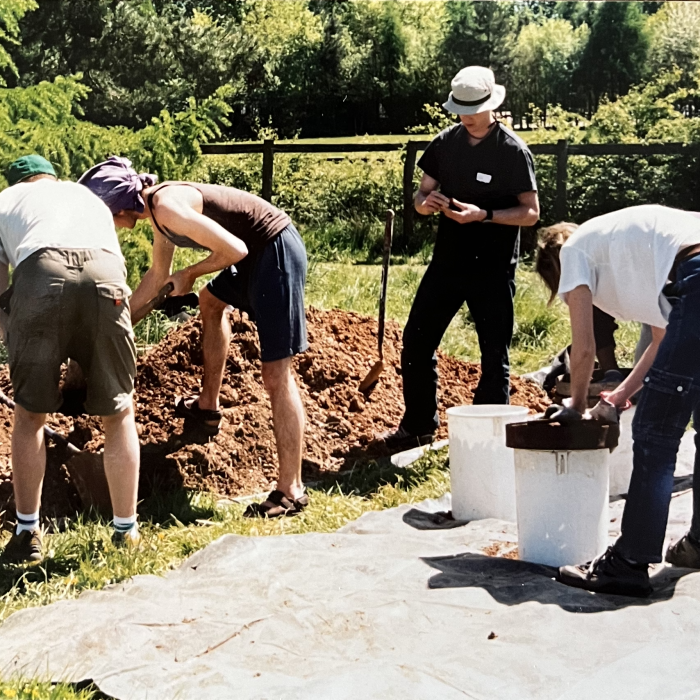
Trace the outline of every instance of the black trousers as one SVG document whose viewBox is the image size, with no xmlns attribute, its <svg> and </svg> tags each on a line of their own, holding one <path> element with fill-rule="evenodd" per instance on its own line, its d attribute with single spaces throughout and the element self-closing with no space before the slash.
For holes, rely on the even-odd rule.
<svg viewBox="0 0 700 700">
<path fill-rule="evenodd" d="M 513 299 L 515 291 L 515 263 L 494 265 L 475 257 L 465 265 L 464 261 L 444 253 L 439 255 L 435 254 L 421 282 L 404 331 L 402 357 L 403 392 L 406 407 L 402 426 L 411 433 L 421 435 L 434 432 L 439 424 L 437 409 L 438 372 L 436 351 L 448 326 L 465 301 L 474 321 L 480 347 L 482 374 L 474 396 L 474 404 L 509 404 L 509 348 L 513 332 Z"/>
</svg>

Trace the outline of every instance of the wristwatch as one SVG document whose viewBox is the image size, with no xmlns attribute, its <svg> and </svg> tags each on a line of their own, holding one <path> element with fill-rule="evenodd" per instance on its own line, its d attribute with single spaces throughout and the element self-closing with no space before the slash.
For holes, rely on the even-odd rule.
<svg viewBox="0 0 700 700">
<path fill-rule="evenodd" d="M 491 222 L 493 218 L 493 210 L 489 208 L 487 209 L 486 210 L 486 215 L 484 219 L 482 219 L 482 222 Z"/>
</svg>

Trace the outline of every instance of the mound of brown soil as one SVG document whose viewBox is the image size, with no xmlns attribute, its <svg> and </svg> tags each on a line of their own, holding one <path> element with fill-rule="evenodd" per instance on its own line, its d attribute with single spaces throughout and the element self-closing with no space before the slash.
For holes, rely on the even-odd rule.
<svg viewBox="0 0 700 700">
<path fill-rule="evenodd" d="M 163 341 L 139 359 L 136 387 L 137 417 L 142 449 L 142 480 L 146 485 L 158 484 L 160 488 L 181 486 L 231 496 L 267 490 L 276 477 L 276 457 L 270 405 L 262 381 L 259 348 L 254 324 L 236 311 L 231 316 L 233 334 L 221 395 L 224 418 L 219 436 L 205 444 L 187 444 L 181 435 L 183 421 L 174 416 L 175 397 L 198 393 L 202 373 L 201 326 L 197 318 L 171 332 Z M 293 360 L 308 421 L 303 465 L 304 479 L 311 480 L 322 474 L 349 468 L 385 454 L 383 447 L 372 440 L 376 433 L 397 425 L 403 413 L 400 370 L 401 331 L 397 323 L 388 322 L 385 343 L 385 370 L 373 393 L 365 398 L 356 387 L 377 358 L 377 319 L 349 312 L 308 310 L 309 351 Z M 446 437 L 445 408 L 471 402 L 480 371 L 479 366 L 439 354 L 441 426 L 438 437 Z M 75 501 L 75 495 L 57 463 L 62 456 L 54 450 L 50 480 L 45 491 L 45 513 L 67 512 Z M 531 383 L 512 377 L 511 402 L 541 412 L 549 402 L 544 393 Z M 9 411 L 0 409 L 0 497 L 5 496 L 9 474 Z M 77 419 L 72 440 L 81 447 L 94 450 L 102 446 L 102 437 L 95 419 Z M 59 417 L 61 431 L 68 432 L 71 419 Z"/>
</svg>

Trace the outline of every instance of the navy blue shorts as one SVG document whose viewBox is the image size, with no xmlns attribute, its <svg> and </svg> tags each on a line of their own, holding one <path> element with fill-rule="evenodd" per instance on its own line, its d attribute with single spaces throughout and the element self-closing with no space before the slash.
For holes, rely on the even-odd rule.
<svg viewBox="0 0 700 700">
<path fill-rule="evenodd" d="M 298 354 L 308 349 L 304 297 L 307 268 L 307 258 L 304 243 L 294 225 L 290 223 L 276 238 L 271 241 L 252 259 L 247 258 L 236 266 L 225 269 L 207 285 L 207 289 L 219 300 L 247 313 L 256 322 L 261 348 L 261 358 L 263 362 L 273 362 Z"/>
</svg>

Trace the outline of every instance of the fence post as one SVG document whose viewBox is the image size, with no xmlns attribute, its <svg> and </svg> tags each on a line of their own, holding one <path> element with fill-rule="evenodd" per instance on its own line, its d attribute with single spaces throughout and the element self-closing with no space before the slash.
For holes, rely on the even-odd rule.
<svg viewBox="0 0 700 700">
<path fill-rule="evenodd" d="M 412 239 L 414 218 L 413 191 L 413 177 L 415 169 L 416 159 L 418 147 L 416 142 L 409 140 L 406 145 L 406 149 L 403 176 L 403 242 L 405 246 Z"/>
<path fill-rule="evenodd" d="M 557 164 L 555 210 L 554 212 L 556 221 L 562 221 L 568 218 L 567 188 L 568 174 L 568 141 L 564 139 L 557 140 Z"/>
<path fill-rule="evenodd" d="M 262 198 L 271 203 L 273 188 L 274 164 L 273 162 L 274 154 L 274 139 L 265 139 L 263 143 L 262 183 Z"/>
</svg>

